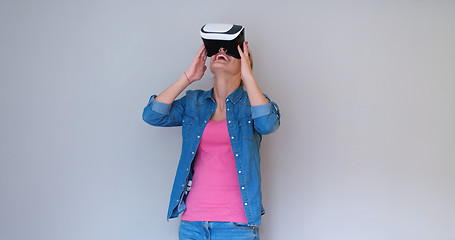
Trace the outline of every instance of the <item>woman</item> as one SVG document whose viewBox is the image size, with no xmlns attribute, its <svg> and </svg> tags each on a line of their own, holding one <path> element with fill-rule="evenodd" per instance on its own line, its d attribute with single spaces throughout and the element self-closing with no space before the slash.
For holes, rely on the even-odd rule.
<svg viewBox="0 0 455 240">
<path fill-rule="evenodd" d="M 214 76 L 214 87 L 208 91 L 187 91 L 185 96 L 178 100 L 175 98 L 190 84 L 201 79 L 206 70 L 207 52 L 203 44 L 190 66 L 173 84 L 157 96 L 153 94 L 143 113 L 143 120 L 154 126 L 182 126 L 182 151 L 171 195 L 167 219 L 178 217 L 182 212 L 179 234 L 179 239 L 259 239 L 258 230 L 263 212 L 261 196 L 259 147 L 263 135 L 271 133 L 279 127 L 280 121 L 278 106 L 267 98 L 260 90 L 252 74 L 252 65 L 247 42 L 243 42 L 243 50 L 238 46 L 240 59 L 227 55 L 225 48 L 220 48 L 218 53 L 210 58 L 210 69 Z"/>
</svg>

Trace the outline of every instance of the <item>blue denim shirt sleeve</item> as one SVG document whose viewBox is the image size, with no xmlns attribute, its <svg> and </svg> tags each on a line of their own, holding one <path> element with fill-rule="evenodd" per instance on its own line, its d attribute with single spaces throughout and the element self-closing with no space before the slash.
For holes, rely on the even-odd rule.
<svg viewBox="0 0 455 240">
<path fill-rule="evenodd" d="M 151 107 L 151 111 L 152 110 L 156 112 L 160 113 L 164 115 L 167 115 L 169 112 L 171 108 L 171 104 L 162 103 L 155 100 L 156 96 L 157 95 L 153 95 L 152 97 L 151 95 L 148 105 L 152 106 Z"/>
<path fill-rule="evenodd" d="M 263 135 L 271 133 L 275 131 L 279 128 L 280 124 L 280 114 L 278 106 L 275 102 L 272 102 L 265 94 L 265 96 L 269 102 L 268 104 L 260 105 L 251 107 L 252 115 L 254 122 L 254 126 L 257 132 Z"/>
<path fill-rule="evenodd" d="M 142 117 L 144 121 L 151 125 L 164 127 L 181 126 L 182 124 L 183 113 L 185 108 L 185 102 L 186 96 L 178 100 L 176 100 L 171 104 L 162 103 L 155 100 L 156 95 L 151 96 L 147 105 L 144 109 Z"/>
</svg>

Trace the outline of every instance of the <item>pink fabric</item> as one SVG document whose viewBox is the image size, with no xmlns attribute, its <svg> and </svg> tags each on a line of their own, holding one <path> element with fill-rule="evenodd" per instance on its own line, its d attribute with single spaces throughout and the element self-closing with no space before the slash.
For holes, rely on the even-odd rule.
<svg viewBox="0 0 455 240">
<path fill-rule="evenodd" d="M 221 121 L 209 121 L 203 133 L 199 147 L 195 158 L 193 179 L 191 189 L 186 200 L 186 210 L 181 218 L 182 220 L 193 221 L 213 221 L 236 222 L 247 223 L 242 201 L 236 169 L 235 160 L 229 137 L 226 120 Z"/>
</svg>

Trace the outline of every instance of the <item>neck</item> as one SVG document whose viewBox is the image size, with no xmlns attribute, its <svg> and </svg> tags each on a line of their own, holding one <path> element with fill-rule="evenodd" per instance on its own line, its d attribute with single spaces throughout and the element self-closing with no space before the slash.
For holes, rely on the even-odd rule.
<svg viewBox="0 0 455 240">
<path fill-rule="evenodd" d="M 241 79 L 240 75 L 229 76 L 215 75 L 214 86 L 214 98 L 218 105 L 220 104 L 225 105 L 225 99 L 240 86 Z"/>
</svg>

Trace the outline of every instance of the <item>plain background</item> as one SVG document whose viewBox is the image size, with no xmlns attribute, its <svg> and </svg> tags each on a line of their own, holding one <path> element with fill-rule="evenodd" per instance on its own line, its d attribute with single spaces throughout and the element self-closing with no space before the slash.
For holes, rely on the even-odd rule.
<svg viewBox="0 0 455 240">
<path fill-rule="evenodd" d="M 246 26 L 246 37 L 254 55 L 254 74 L 263 91 L 279 104 L 282 116 L 280 130 L 264 138 L 262 148 L 263 199 L 266 210 L 261 228 L 261 239 L 356 240 L 455 240 L 455 1 L 168 1 L 114 0 L 50 1 L 3 0 L 0 4 L 0 240 L 22 240 L 177 239 L 178 220 L 165 221 L 169 196 L 181 147 L 179 128 L 155 128 L 142 121 L 141 114 L 150 96 L 163 90 L 186 70 L 202 42 L 199 36 L 199 27 L 208 22 L 238 23 Z M 188 89 L 210 89 L 212 75 L 208 70 L 203 79 Z"/>
</svg>

